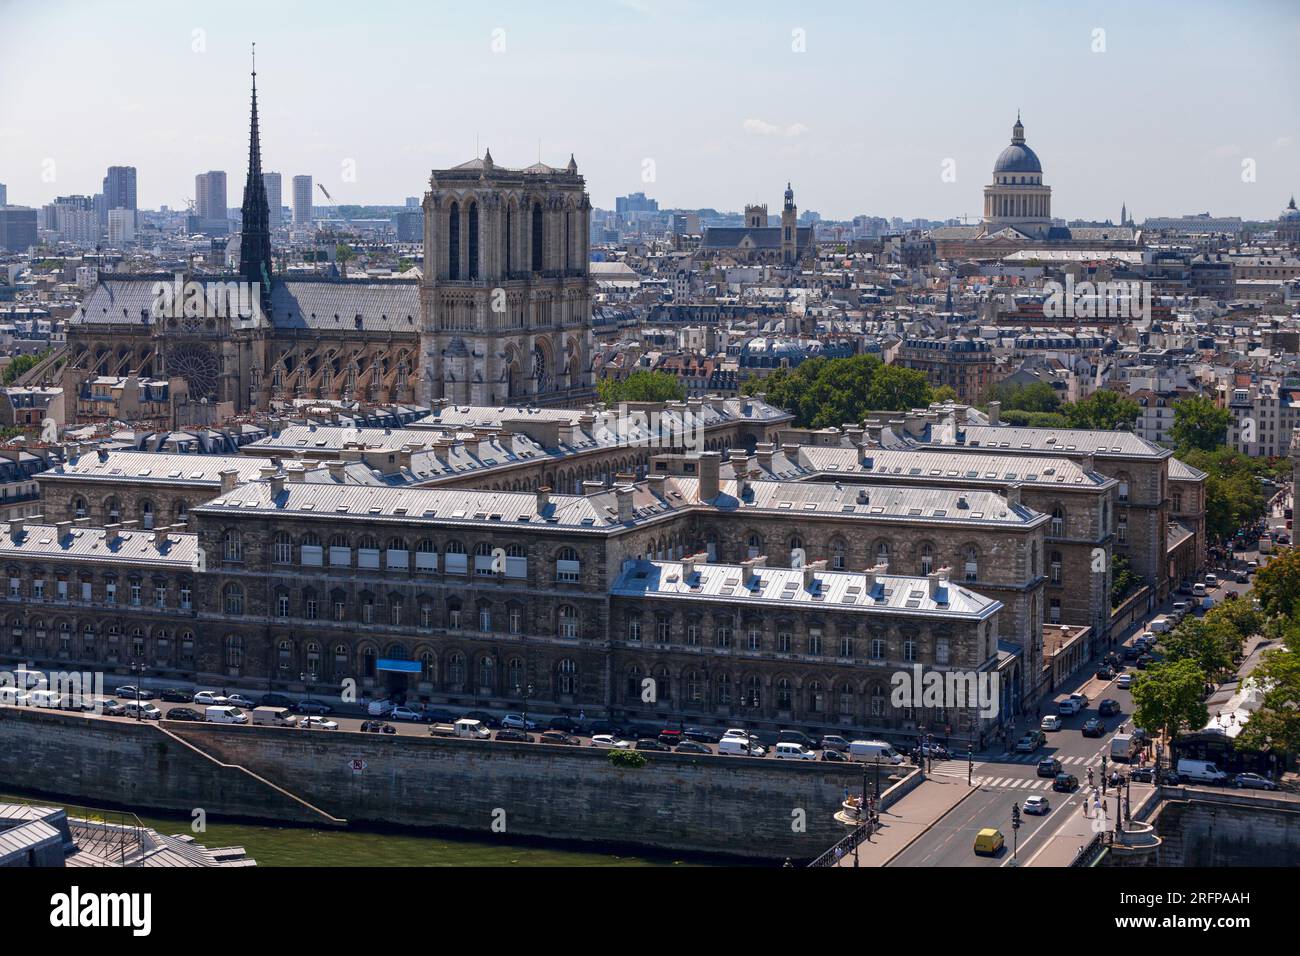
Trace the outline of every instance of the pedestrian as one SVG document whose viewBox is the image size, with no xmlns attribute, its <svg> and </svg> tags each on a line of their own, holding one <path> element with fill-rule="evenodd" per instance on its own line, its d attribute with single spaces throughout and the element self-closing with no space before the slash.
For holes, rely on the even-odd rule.
<svg viewBox="0 0 1300 956">
<path fill-rule="evenodd" d="M 842 859 L 843 855 L 843 848 L 837 845 L 835 849 L 835 859 L 837 863 Z"/>
</svg>

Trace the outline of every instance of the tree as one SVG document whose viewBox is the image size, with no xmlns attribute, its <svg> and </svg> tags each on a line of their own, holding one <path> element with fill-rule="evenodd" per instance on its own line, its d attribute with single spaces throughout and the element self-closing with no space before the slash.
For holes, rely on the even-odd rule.
<svg viewBox="0 0 1300 956">
<path fill-rule="evenodd" d="M 346 268 L 347 262 L 355 258 L 356 254 L 350 245 L 340 241 L 336 246 L 336 259 L 338 263 L 340 274 L 346 275 Z"/>
<path fill-rule="evenodd" d="M 1000 419 L 1006 425 L 1021 427 L 1064 428 L 1070 427 L 1064 415 L 1057 413 L 1030 412 L 1017 409 L 1001 412 Z"/>
<path fill-rule="evenodd" d="M 923 372 L 894 365 L 885 365 L 875 370 L 867 396 L 868 409 L 899 411 L 928 406 L 932 399 L 930 387 Z M 842 419 L 836 424 L 841 424 L 852 419 Z"/>
<path fill-rule="evenodd" d="M 1061 404 L 1060 399 L 1055 389 L 1045 382 L 1034 382 L 1027 384 L 1014 384 L 1004 380 L 993 387 L 991 398 L 1000 402 L 1002 411 L 1018 410 L 1026 412 L 1043 413 L 1056 412 Z"/>
<path fill-rule="evenodd" d="M 1211 451 L 1192 448 L 1178 456 L 1187 464 L 1207 473 L 1206 490 L 1206 526 L 1209 537 L 1220 542 L 1230 538 L 1242 527 L 1252 524 L 1265 514 L 1267 507 L 1267 497 L 1258 478 L 1272 475 L 1273 468 L 1267 463 L 1225 447 L 1220 447 Z"/>
<path fill-rule="evenodd" d="M 828 359 L 821 357 L 806 360 L 792 369 L 779 369 L 762 378 L 750 378 L 741 389 L 746 394 L 764 393 L 768 402 L 794 414 L 797 427 L 823 428 L 861 421 L 870 410 L 900 411 L 926 406 L 936 399 L 920 371 L 885 365 L 874 355 L 860 355 L 845 358 Z"/>
<path fill-rule="evenodd" d="M 1208 722 L 1208 711 L 1203 700 L 1206 676 L 1192 659 L 1154 663 L 1140 674 L 1132 686 L 1134 708 L 1133 725 L 1164 732 L 1167 736 L 1174 736 L 1184 728 L 1199 729 Z"/>
<path fill-rule="evenodd" d="M 1208 398 L 1197 395 L 1175 402 L 1173 406 L 1174 420 L 1170 435 L 1180 452 L 1198 450 L 1210 452 L 1215 450 L 1224 444 L 1230 420 L 1230 411 L 1218 407 Z"/>
<path fill-rule="evenodd" d="M 43 352 L 36 355 L 26 354 L 17 356 L 5 367 L 0 375 L 0 379 L 6 385 L 10 385 L 20 376 L 28 371 L 40 362 L 48 352 Z"/>
<path fill-rule="evenodd" d="M 1238 746 L 1258 750 L 1274 750 L 1293 754 L 1300 751 L 1300 707 L 1296 706 L 1300 698 L 1300 626 L 1292 619 L 1282 648 L 1267 651 L 1251 676 L 1264 690 L 1263 704 L 1249 719 L 1238 738 Z"/>
<path fill-rule="evenodd" d="M 1287 548 L 1279 551 L 1267 565 L 1258 570 L 1252 591 L 1264 614 L 1271 617 L 1293 616 L 1296 609 L 1296 602 L 1300 595 L 1300 549 Z"/>
<path fill-rule="evenodd" d="M 1071 428 L 1104 430 L 1111 431 L 1132 429 L 1141 410 L 1136 402 L 1108 389 L 1099 389 L 1082 401 L 1062 406 L 1062 411 Z"/>
<path fill-rule="evenodd" d="M 1234 653 L 1229 637 L 1221 627 L 1216 628 L 1213 623 L 1189 617 L 1184 619 L 1173 631 L 1162 638 L 1160 644 L 1168 661 L 1173 662 L 1191 660 L 1202 673 L 1215 676 L 1232 669 Z"/>
<path fill-rule="evenodd" d="M 931 401 L 938 403 L 949 403 L 956 402 L 958 397 L 956 390 L 951 385 L 943 385 L 931 390 Z"/>
<path fill-rule="evenodd" d="M 686 398 L 686 389 L 675 376 L 665 372 L 642 370 L 633 373 L 623 380 L 603 379 L 596 384 L 599 400 L 610 406 L 623 402 L 655 402 L 678 401 Z"/>
<path fill-rule="evenodd" d="M 1142 579 L 1140 575 L 1132 571 L 1129 559 L 1125 556 L 1113 552 L 1111 564 L 1111 600 L 1112 608 L 1119 606 L 1129 594 L 1142 585 Z"/>
</svg>

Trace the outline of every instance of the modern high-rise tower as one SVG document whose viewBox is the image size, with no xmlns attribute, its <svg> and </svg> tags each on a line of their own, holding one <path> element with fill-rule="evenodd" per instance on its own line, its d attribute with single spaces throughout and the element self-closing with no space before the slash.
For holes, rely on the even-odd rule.
<svg viewBox="0 0 1300 956">
<path fill-rule="evenodd" d="M 267 197 L 270 216 L 269 223 L 273 230 L 279 228 L 283 225 L 282 175 L 278 172 L 267 172 L 262 175 Z"/>
<path fill-rule="evenodd" d="M 311 175 L 298 175 L 293 178 L 293 224 L 296 228 L 309 226 L 312 220 L 312 192 L 313 184 Z"/>
<path fill-rule="evenodd" d="M 125 208 L 132 211 L 133 226 L 138 226 L 137 195 L 137 171 L 135 167 L 125 166 L 110 166 L 103 180 L 104 209 L 106 217 L 108 211 Z"/>
</svg>

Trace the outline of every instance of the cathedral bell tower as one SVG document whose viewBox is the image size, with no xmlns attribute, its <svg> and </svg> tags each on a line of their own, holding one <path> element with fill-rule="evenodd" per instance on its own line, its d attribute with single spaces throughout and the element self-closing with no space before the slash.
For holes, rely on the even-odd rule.
<svg viewBox="0 0 1300 956">
<path fill-rule="evenodd" d="M 782 224 L 781 245 L 783 262 L 787 264 L 793 264 L 797 261 L 798 255 L 797 240 L 798 236 L 797 217 L 797 210 L 791 185 L 788 181 L 785 193 L 781 219 Z"/>
</svg>

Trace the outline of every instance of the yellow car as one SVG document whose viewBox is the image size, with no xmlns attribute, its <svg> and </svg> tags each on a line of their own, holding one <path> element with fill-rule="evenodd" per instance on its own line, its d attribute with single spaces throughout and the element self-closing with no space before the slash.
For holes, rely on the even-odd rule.
<svg viewBox="0 0 1300 956">
<path fill-rule="evenodd" d="M 996 828 L 984 828 L 979 831 L 974 842 L 974 852 L 978 854 L 995 855 L 1004 847 L 1005 840 L 1003 834 Z"/>
</svg>

